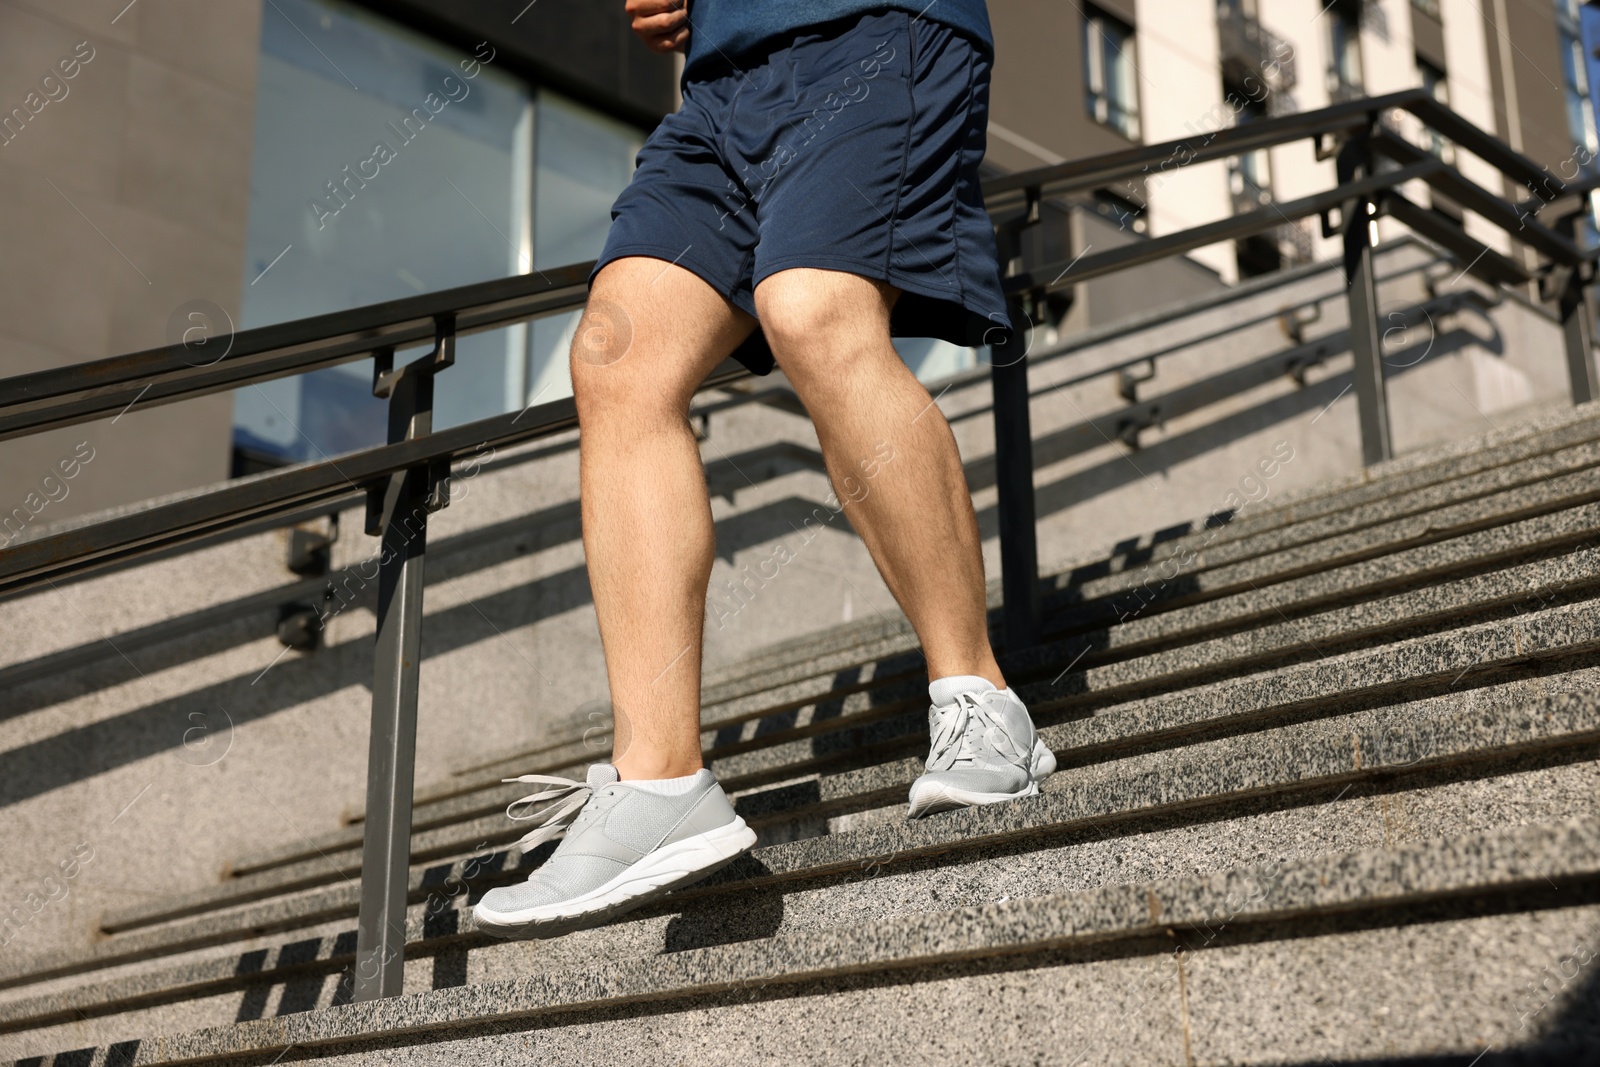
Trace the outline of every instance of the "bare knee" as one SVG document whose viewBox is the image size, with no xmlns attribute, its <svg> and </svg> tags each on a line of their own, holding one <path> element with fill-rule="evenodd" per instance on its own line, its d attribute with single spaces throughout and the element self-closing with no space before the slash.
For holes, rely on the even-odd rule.
<svg viewBox="0 0 1600 1067">
<path fill-rule="evenodd" d="M 580 424 L 590 426 L 602 423 L 615 423 L 653 429 L 663 424 L 685 422 L 691 395 L 673 383 L 652 375 L 631 373 L 615 365 L 589 363 L 579 352 L 575 341 L 571 364 L 573 392 Z"/>
<path fill-rule="evenodd" d="M 853 275 L 831 271 L 798 269 L 778 273 L 764 280 L 755 292 L 761 327 L 780 364 L 791 377 L 826 375 L 831 366 L 857 360 L 864 351 L 887 348 L 889 315 L 897 291 L 883 283 Z"/>
<path fill-rule="evenodd" d="M 721 298 L 702 280 L 682 268 L 644 257 L 628 257 L 611 262 L 597 274 L 586 306 L 572 339 L 569 357 L 574 394 L 580 422 L 617 418 L 642 426 L 656 427 L 663 420 L 682 424 L 694 394 L 707 372 L 753 328 L 755 322 Z"/>
</svg>

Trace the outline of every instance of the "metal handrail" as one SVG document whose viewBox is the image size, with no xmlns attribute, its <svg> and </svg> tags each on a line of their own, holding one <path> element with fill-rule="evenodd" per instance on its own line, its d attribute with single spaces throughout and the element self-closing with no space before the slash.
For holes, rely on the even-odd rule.
<svg viewBox="0 0 1600 1067">
<path fill-rule="evenodd" d="M 1519 183 L 1544 186 L 1546 202 L 1565 194 L 1566 184 L 1527 157 L 1477 127 L 1417 88 L 1385 95 L 1349 101 L 1318 110 L 1278 116 L 1152 145 L 1143 145 L 996 177 L 982 183 L 985 201 L 991 210 L 1013 206 L 1033 195 L 1053 196 L 1094 190 L 1123 179 L 1136 178 L 1165 163 L 1180 167 L 1225 158 L 1302 139 L 1314 139 L 1363 130 L 1372 124 L 1373 116 L 1396 109 L 1404 110 Z"/>
<path fill-rule="evenodd" d="M 587 279 L 592 262 L 492 280 L 278 324 L 241 331 L 231 336 L 225 356 L 212 359 L 204 350 L 181 343 L 0 380 L 0 440 L 96 419 L 138 403 L 145 407 L 187 399 L 366 358 L 382 347 L 398 348 L 434 339 L 439 316 L 454 316 L 456 334 L 495 328 L 551 312 L 581 308 L 587 298 Z"/>
<path fill-rule="evenodd" d="M 199 494 L 40 536 L 0 551 L 0 596 L 64 574 L 135 559 L 252 523 L 367 492 L 367 530 L 382 539 L 355 995 L 360 1000 L 398 994 L 402 978 L 427 515 L 448 504 L 451 464 L 491 446 L 500 447 L 567 430 L 577 423 L 572 399 L 432 432 L 434 377 L 454 364 L 457 336 L 583 305 L 590 264 L 577 264 L 238 333 L 219 360 L 180 344 L 0 381 L 0 440 L 103 417 L 134 405 L 167 403 L 371 356 L 375 360 L 374 393 L 389 400 L 388 444 L 247 478 Z M 1140 147 L 986 181 L 1013 322 L 1034 321 L 1051 293 L 1079 282 L 1221 241 L 1273 230 L 1290 217 L 1320 216 L 1325 237 L 1342 236 L 1350 309 L 1349 343 L 1365 461 L 1388 458 L 1389 440 L 1369 220 L 1387 212 L 1462 259 L 1468 270 L 1496 285 L 1538 280 L 1563 325 L 1574 401 L 1588 401 L 1598 393 L 1584 292 L 1593 272 L 1593 254 L 1532 218 L 1541 206 L 1570 193 L 1569 186 L 1417 90 L 1254 122 L 1193 139 Z M 1301 139 L 1313 139 L 1320 158 L 1335 157 L 1338 182 L 1332 190 L 1059 264 L 1029 266 L 1020 253 L 1023 233 L 1040 222 L 1042 201 L 1090 191 L 1177 160 L 1183 166 Z M 1013 651 L 1035 641 L 1039 632 L 1037 562 L 1027 358 L 1000 352 L 992 367 L 1006 644 Z M 1476 186 L 1448 165 L 1388 133 L 1380 120 L 1393 109 L 1402 109 L 1536 193 L 1519 206 Z M 1405 199 L 1398 187 L 1419 179 L 1478 213 L 1547 261 L 1532 271 Z M 432 336 L 433 351 L 396 369 L 395 350 Z M 748 376 L 744 368 L 728 360 L 701 387 L 710 389 Z"/>
</svg>

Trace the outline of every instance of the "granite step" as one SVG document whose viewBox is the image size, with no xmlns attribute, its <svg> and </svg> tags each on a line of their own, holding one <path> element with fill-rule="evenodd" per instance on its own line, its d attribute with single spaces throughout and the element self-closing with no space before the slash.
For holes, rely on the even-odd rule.
<svg viewBox="0 0 1600 1067">
<path fill-rule="evenodd" d="M 1362 663 L 1383 663 L 1390 650 L 1368 648 L 1422 631 L 1445 630 L 1426 643 L 1407 643 L 1404 648 L 1429 656 L 1443 653 L 1452 664 L 1462 658 L 1448 649 L 1455 640 L 1476 641 L 1482 633 L 1514 633 L 1512 616 L 1530 615 L 1556 601 L 1592 598 L 1600 583 L 1600 547 L 1582 547 L 1578 551 L 1405 592 L 1171 649 L 1088 668 L 1064 671 L 1048 682 L 1014 683 L 1041 723 L 1069 710 L 1092 708 L 1196 684 L 1210 678 L 1282 669 L 1311 658 L 1325 659 L 1348 649 L 1365 654 Z M 919 687 L 911 693 L 889 689 L 847 696 L 823 723 L 831 732 L 891 718 L 911 736 L 921 738 L 924 700 Z M 718 757 L 713 767 L 741 787 L 748 783 L 754 761 L 782 772 L 793 765 L 773 756 L 784 735 L 763 719 L 746 724 L 742 736 L 751 759 L 741 760 L 734 754 Z M 735 751 L 725 735 L 707 736 L 707 753 Z M 1558 642 L 1548 648 L 1553 655 L 1584 651 L 1586 638 L 1579 637 L 1576 644 Z M 1503 615 L 1485 630 L 1468 627 L 1487 613 Z M 827 747 L 834 752 L 849 747 L 830 739 Z M 1487 660 L 1481 664 L 1486 669 L 1510 660 Z M 1566 607 L 1581 620 L 1587 609 Z M 815 730 L 806 740 L 823 744 Z M 793 745 L 786 752 L 803 757 Z M 1048 670 L 1062 666 L 1059 659 Z"/>
<path fill-rule="evenodd" d="M 900 982 L 950 975 L 983 974 L 987 967 L 968 969 L 972 961 L 1008 961 L 1004 967 L 1073 966 L 1074 962 L 1115 955 L 1172 957 L 1248 947 L 1257 964 L 1282 943 L 1320 932 L 1405 928 L 1424 912 L 1451 935 L 1466 922 L 1498 917 L 1510 924 L 1529 914 L 1553 913 L 1594 923 L 1600 876 L 1600 824 L 1588 817 L 1224 871 L 872 920 L 625 960 L 592 957 L 587 963 L 543 973 L 129 1041 L 84 1057 L 137 1067 L 249 1056 L 263 1062 L 274 1053 L 384 1053 L 403 1037 L 410 1057 L 429 1050 L 441 1061 L 461 1050 L 431 1043 L 474 1033 L 520 1048 L 520 1033 L 550 1019 L 605 1018 L 606 1009 L 632 1005 L 652 1013 L 679 1012 L 700 1004 L 845 990 L 869 974 Z M 1509 1035 L 1526 1013 L 1527 1001 L 1502 985 L 1502 1029 Z M 1094 949 L 1094 956 L 1070 955 L 1072 950 Z"/>
<path fill-rule="evenodd" d="M 1199 566 L 1180 583 L 1157 578 L 1155 588 L 1114 591 L 1093 600 L 1055 608 L 1055 631 L 1097 631 L 1110 626 L 1111 632 L 1144 621 L 1143 635 L 1166 632 L 1168 612 L 1250 593 L 1272 602 L 1271 586 L 1297 581 L 1296 594 L 1315 594 L 1308 602 L 1328 604 L 1351 600 L 1344 569 L 1408 552 L 1403 563 L 1376 564 L 1369 570 L 1386 576 L 1392 586 L 1419 582 L 1427 577 L 1484 567 L 1535 549 L 1529 538 L 1545 538 L 1545 548 L 1584 543 L 1596 535 L 1595 512 L 1585 506 L 1600 500 L 1600 479 L 1586 470 L 1291 549 L 1281 553 L 1207 570 Z M 509 766 L 460 783 L 458 796 L 470 795 L 474 789 L 495 788 Z M 845 713 L 864 702 L 859 692 L 844 699 Z M 1025 669 L 1039 669 L 1038 655 L 1023 661 Z M 1285 611 L 1280 603 L 1267 609 L 1275 614 Z M 1042 655 L 1055 656 L 1059 643 Z M 428 818 L 425 806 L 418 815 Z"/>
<path fill-rule="evenodd" d="M 1593 592 L 1600 582 L 1600 549 L 1583 547 L 1576 552 L 1419 589 L 1314 616 L 1306 616 L 1192 645 L 1082 670 L 1046 684 L 1018 686 L 1042 721 L 1068 707 L 1089 707 L 1204 681 L 1209 677 L 1288 664 L 1297 656 L 1327 656 L 1351 645 L 1389 639 L 1428 624 L 1443 624 L 1498 608 L 1525 614 L 1529 607 Z M 108 933 L 353 876 L 361 869 L 356 852 L 361 839 L 347 834 L 339 848 L 327 840 L 313 860 L 273 868 L 107 915 L 100 926 Z M 518 837 L 500 815 L 507 791 L 504 787 L 463 809 L 457 820 L 414 834 L 413 862 L 427 862 Z M 840 709 L 841 718 L 881 710 L 899 717 L 915 745 L 922 741 L 922 687 L 919 680 L 896 695 L 882 689 Z M 543 768 L 572 774 L 596 756 L 593 749 L 581 749 L 573 762 Z M 767 720 L 755 720 L 754 735 L 768 742 L 782 742 L 782 734 Z M 719 763 L 734 790 L 742 789 L 733 764 Z M 714 733 L 706 736 L 707 753 L 729 750 Z M 807 728 L 798 717 L 791 729 Z"/>
<path fill-rule="evenodd" d="M 893 621 L 893 625 L 871 621 L 866 628 L 870 646 L 857 650 L 849 637 L 832 652 L 832 661 L 820 661 L 794 667 L 794 677 L 774 678 L 770 669 L 757 673 L 766 688 L 802 684 L 802 688 L 792 693 L 763 696 L 763 688 L 745 689 L 731 694 L 707 694 L 707 707 L 720 707 L 724 704 L 738 704 L 747 709 L 763 710 L 775 700 L 803 702 L 823 685 L 832 685 L 838 673 L 861 669 L 887 656 L 917 657 L 917 646 L 904 621 Z M 464 769 L 466 776 L 458 776 L 452 781 L 433 785 L 419 793 L 419 800 L 424 801 L 452 797 L 475 787 L 491 777 L 499 777 L 510 766 L 519 766 L 534 755 L 542 755 L 542 750 L 529 750 L 525 753 L 515 753 L 492 763 Z M 1219 541 L 1232 523 L 1193 535 L 1202 541 Z M 237 865 L 237 870 L 252 870 L 278 857 L 247 857 Z M 1071 585 L 1074 572 L 1070 569 L 1053 580 L 1058 584 Z M 1214 564 L 1199 555 L 1191 562 L 1194 569 L 1208 568 Z M 1522 483 L 1548 476 L 1547 472 L 1535 472 L 1521 476 Z M 1166 542 L 1162 552 L 1179 552 L 1181 542 Z M 814 662 L 817 649 L 802 640 L 797 645 L 809 652 Z M 1555 459 L 1545 458 L 1558 466 L 1575 462 L 1571 456 Z M 1083 600 L 1083 589 L 1071 594 L 1067 603 Z M 1256 584 L 1274 581 L 1274 575 L 1264 573 Z M 1503 482 L 1519 479 L 1502 472 L 1496 476 Z M 998 602 L 998 588 L 996 584 L 989 599 Z M 1586 428 L 1591 422 L 1580 418 L 1577 426 Z M 1570 435 L 1577 431 L 1571 427 L 1565 427 Z M 1494 517 L 1486 517 L 1486 522 L 1494 522 Z M 569 744 L 579 744 L 575 736 Z M 829 640 L 836 640 L 830 631 Z M 1108 613 L 1101 611 L 1101 619 Z M 1555 441 L 1552 446 L 1564 443 Z M 1475 491 L 1483 490 L 1481 484 Z M 845 627 L 845 632 L 850 632 L 850 627 Z"/>
<path fill-rule="evenodd" d="M 473 974 L 477 974 L 485 960 L 492 965 L 497 960 L 513 969 L 513 973 L 525 973 L 531 969 L 559 963 L 571 957 L 579 960 L 596 956 L 614 957 L 626 954 L 648 954 L 672 949 L 695 940 L 695 935 L 683 933 L 683 926 L 698 927 L 703 936 L 707 930 L 720 930 L 726 934 L 727 917 L 732 914 L 746 918 L 771 913 L 772 907 L 761 903 L 761 891 L 746 888 L 740 898 L 744 903 L 736 914 L 728 912 L 726 902 L 711 901 L 696 911 L 692 903 L 678 916 L 657 915 L 650 919 L 575 936 L 551 945 L 551 953 L 536 960 L 516 955 L 514 950 L 497 942 L 483 945 L 473 941 L 474 934 L 454 939 L 455 947 L 450 948 L 451 938 L 438 937 L 413 945 L 407 952 L 426 983 L 432 968 L 432 980 L 437 981 L 441 968 L 448 972 L 465 965 L 467 961 L 453 962 L 452 953 L 458 958 L 470 945 Z M 878 908 L 900 909 L 902 902 L 921 899 L 902 878 L 894 889 L 885 889 L 892 876 L 886 872 L 904 866 L 891 864 L 887 857 L 872 857 L 862 861 L 859 869 L 843 884 L 830 886 L 824 881 L 821 889 L 803 890 L 803 885 L 778 889 L 789 894 L 786 905 L 778 905 L 785 927 L 801 920 L 801 910 L 798 902 L 805 897 L 811 898 L 805 915 L 812 924 L 822 923 L 829 916 L 859 904 L 864 890 L 875 887 L 888 893 L 873 905 Z M 1030 884 L 1036 882 L 1042 870 L 1050 869 L 1047 855 L 1036 848 L 1002 861 L 994 852 L 976 857 L 976 864 L 962 867 L 959 873 L 941 875 L 937 869 L 908 874 L 903 877 L 928 883 L 926 893 L 918 892 L 934 901 L 951 899 L 951 886 L 963 887 L 986 881 L 992 888 L 1014 889 L 1016 881 L 1006 882 L 1001 871 L 1009 861 L 1015 875 L 1020 875 Z M 1321 842 L 1338 826 L 1338 816 L 1330 809 L 1318 809 L 1310 819 L 1303 819 L 1304 827 L 1285 836 L 1281 826 L 1282 814 L 1268 814 L 1265 818 L 1274 836 L 1249 838 L 1249 828 L 1243 820 L 1217 828 L 1213 843 L 1202 847 L 1208 857 L 1219 848 L 1239 845 L 1242 841 L 1254 847 L 1276 848 L 1275 841 L 1305 839 L 1308 830 Z M 289 984 L 284 987 L 283 1010 L 304 1010 L 307 995 L 320 987 L 324 998 L 338 993 L 337 982 L 324 974 L 323 978 L 307 977 L 305 963 L 310 957 L 306 951 L 309 942 L 302 939 L 283 947 L 283 967 L 277 978 L 288 977 Z M 1554 811 L 1563 815 L 1573 810 L 1590 810 L 1588 800 L 1600 779 L 1595 772 L 1600 768 L 1591 763 L 1580 768 L 1586 773 L 1582 780 L 1560 789 L 1545 781 L 1537 781 L 1509 791 L 1518 795 L 1539 795 L 1560 792 L 1568 796 L 1568 807 Z M 263 953 L 249 953 L 223 962 L 215 968 L 215 980 L 225 982 L 234 969 L 270 979 L 272 968 L 261 969 Z M 1151 857 L 1188 856 L 1182 839 L 1158 832 L 1146 837 L 1138 850 Z M 1468 823 L 1483 805 L 1483 798 L 1475 794 L 1465 798 L 1456 797 L 1455 806 L 1466 811 Z M 1416 805 L 1436 819 L 1441 800 L 1435 795 Z M 1334 799 L 1333 807 L 1350 804 L 1351 783 L 1346 782 Z M 1082 830 L 1062 853 L 1071 856 L 1083 851 Z M 247 994 L 245 1004 L 261 1005 L 265 992 Z M 75 1011 L 93 1014 L 96 1010 L 92 1004 L 76 1003 Z M 1382 819 L 1385 829 L 1379 840 L 1387 840 L 1387 826 L 1392 816 L 1387 807 Z M 1116 851 L 1117 873 L 1128 873 L 1130 869 L 1122 866 L 1122 851 Z M 350 932 L 342 955 L 346 964 L 354 934 Z M 1530 817 L 1527 805 L 1521 805 L 1518 812 L 1521 817 Z M 1446 824 L 1429 828 L 1451 833 L 1452 827 Z M 1424 738 L 1430 746 L 1440 738 L 1435 733 Z M 1397 762 L 1405 766 L 1409 761 L 1409 756 L 1401 753 Z M 1367 747 L 1369 751 L 1380 746 L 1369 736 Z M 1100 871 L 1110 867 L 1102 854 Z M 1383 739 L 1392 737 L 1381 730 L 1374 736 Z M 332 940 L 322 942 L 326 951 L 333 945 Z M 180 972 L 179 977 L 195 977 L 192 973 Z M 108 987 L 117 983 L 103 980 L 101 984 Z M 761 936 L 758 931 L 738 936 Z M 229 1007 L 224 1019 L 231 1017 L 233 1008 Z M 596 941 L 584 941 L 592 935 L 601 939 Z M 1115 842 L 1102 842 L 1107 845 L 1116 850 Z M 425 924 L 413 931 L 421 935 Z M 1080 884 L 1068 877 L 1067 885 Z M 1093 883 L 1094 870 L 1086 872 Z M 1002 894 L 995 889 L 989 899 Z M 1247 850 L 1243 855 L 1247 858 L 1255 854 Z M 863 874 L 870 877 L 865 883 L 860 879 Z M 1373 819 L 1356 820 L 1370 824 Z M 991 881 L 995 877 L 1002 877 L 999 883 Z M 809 884 L 819 884 L 813 878 Z"/>
<path fill-rule="evenodd" d="M 1587 548 L 1574 553 L 1412 591 L 1354 607 L 1280 623 L 1137 659 L 1121 660 L 1072 674 L 1065 682 L 1018 686 L 1040 716 L 1071 706 L 1091 706 L 1140 697 L 1226 675 L 1283 666 L 1310 655 L 1322 657 L 1444 621 L 1457 626 L 1462 617 L 1498 607 L 1521 612 L 1560 597 L 1571 597 L 1600 589 L 1600 549 Z M 100 929 L 114 933 L 359 875 L 359 854 L 351 847 L 319 853 L 314 859 L 270 868 L 202 888 L 110 912 L 101 918 Z M 467 812 L 465 819 L 414 834 L 412 860 L 414 866 L 508 842 L 521 835 L 500 814 L 514 790 L 502 787 L 492 806 Z M 906 711 L 922 709 L 921 680 L 894 692 L 880 690 L 867 698 L 869 707 L 889 707 L 889 696 L 899 696 Z M 783 740 L 769 720 L 755 720 L 752 742 Z M 578 752 L 579 762 L 547 769 L 575 774 L 597 755 L 591 748 Z M 707 734 L 707 753 L 734 751 L 719 734 Z M 791 817 L 802 820 L 813 813 L 802 808 Z"/>
<path fill-rule="evenodd" d="M 1586 418 L 1530 443 L 1504 461 L 1494 454 L 1483 456 L 1481 467 L 1439 475 L 1431 482 L 1416 481 L 1423 471 L 1409 471 L 1382 500 L 1373 495 L 1389 481 L 1366 482 L 1358 486 L 1361 499 L 1317 498 L 1322 510 L 1312 511 L 1309 501 L 1234 520 L 1150 547 L 1147 568 L 1204 543 L 1210 551 L 1195 561 L 1196 569 L 1238 562 L 1452 503 L 1463 503 L 1512 488 L 1546 481 L 1555 475 L 1600 465 L 1600 419 Z M 916 660 L 917 644 L 907 625 L 897 619 L 894 624 L 872 623 L 867 642 L 859 646 L 847 638 L 825 649 L 801 643 L 802 661 L 786 665 L 794 677 L 773 678 L 775 663 L 757 672 L 768 684 L 728 693 L 706 694 L 705 710 L 721 719 L 745 710 L 780 711 L 799 706 L 821 694 L 820 685 L 845 691 L 870 683 L 885 657 L 903 656 Z M 1100 559 L 1063 570 L 1052 581 L 1058 590 L 1085 583 L 1085 574 L 1108 562 Z M 498 772 L 534 754 L 531 750 L 465 770 Z M 861 679 L 841 686 L 835 676 L 855 670 L 863 671 Z M 921 664 L 907 663 L 905 673 L 913 674 Z"/>
<path fill-rule="evenodd" d="M 1515 565 L 1520 561 L 1600 547 L 1600 504 L 1590 503 L 1338 566 L 1301 577 L 1205 599 L 1168 611 L 1141 613 L 1112 624 L 1083 624 L 1053 642 L 1016 659 L 1017 669 L 1027 670 L 1059 662 L 1064 651 L 1086 663 L 1127 658 L 1178 647 L 1221 635 L 1241 633 L 1262 625 L 1355 606 L 1393 593 Z"/>
<path fill-rule="evenodd" d="M 1292 666 L 1086 712 L 1074 696 L 1053 696 L 1062 688 L 1049 683 L 1021 689 L 1036 722 L 1044 727 L 1076 713 L 1074 751 L 1057 750 L 1058 760 L 1084 759 L 1131 746 L 1160 744 L 1189 735 L 1300 714 L 1339 704 L 1402 698 L 1407 691 L 1443 690 L 1528 664 L 1595 655 L 1600 649 L 1600 614 L 1586 601 Z M 822 735 L 771 744 L 711 761 L 717 778 L 742 789 L 790 777 L 847 758 L 867 763 L 914 754 L 925 742 L 925 714 L 889 706 L 886 711 L 849 700 L 844 701 L 843 724 Z"/>
<path fill-rule="evenodd" d="M 1566 417 L 1542 432 L 1533 432 L 1478 449 L 1465 455 L 1447 454 L 1430 463 L 1391 471 L 1388 464 L 1370 469 L 1370 477 L 1351 476 L 1355 483 L 1348 486 L 1322 483 L 1305 490 L 1253 504 L 1218 527 L 1210 543 L 1220 545 L 1386 501 L 1405 498 L 1420 491 L 1437 492 L 1468 479 L 1499 471 L 1514 477 L 1514 469 L 1553 454 L 1600 441 L 1600 402 L 1564 412 Z M 1141 555 L 1140 562 L 1157 563 L 1181 552 L 1209 532 L 1198 527 L 1186 535 L 1149 544 Z M 1093 559 L 1078 566 L 1084 569 L 1102 561 Z M 1501 434 L 1490 434 L 1484 440 L 1502 438 Z"/>
<path fill-rule="evenodd" d="M 1216 543 L 1411 491 L 1600 439 L 1600 401 L 1574 408 L 1564 408 L 1535 420 L 1412 453 L 1339 478 L 1328 479 L 1300 489 L 1277 493 L 1217 527 Z M 792 668 L 806 669 L 824 655 L 846 651 L 855 643 L 883 640 L 910 631 L 903 618 L 891 623 L 870 619 L 786 642 L 708 675 L 705 693 L 708 704 L 726 699 L 715 688 L 729 681 L 763 677 Z M 1126 552 L 1115 549 L 1059 562 L 1045 570 L 1045 580 L 1064 587 L 1081 571 L 1112 567 Z M 1182 550 L 1186 542 L 1181 538 L 1147 546 L 1155 561 Z M 1207 535 L 1204 518 L 1192 522 L 1191 540 Z M 824 672 L 855 664 L 842 662 L 821 667 Z"/>
<path fill-rule="evenodd" d="M 1485 448 L 1499 442 L 1506 451 L 1460 455 L 1453 449 L 1428 466 L 1406 468 L 1392 475 L 1357 479 L 1348 489 L 1312 495 L 1300 494 L 1289 505 L 1268 504 L 1209 529 L 1203 520 L 1190 524 L 1198 529 L 1182 537 L 1156 543 L 1137 556 L 1142 563 L 1156 564 L 1201 541 L 1222 548 L 1227 542 L 1254 537 L 1282 526 L 1331 515 L 1344 516 L 1353 505 L 1391 497 L 1406 499 L 1418 487 L 1444 491 L 1438 484 L 1536 459 L 1600 440 L 1599 403 L 1546 420 L 1553 427 L 1537 434 L 1534 427 L 1519 427 L 1528 433 L 1493 432 L 1480 438 Z M 731 703 L 759 704 L 767 690 L 800 682 L 815 686 L 820 679 L 857 669 L 870 669 L 876 661 L 899 655 L 916 658 L 918 645 L 908 623 L 899 616 L 890 621 L 872 620 L 788 642 L 730 668 L 730 682 L 708 682 L 702 696 L 707 710 Z M 1056 589 L 1065 589 L 1092 572 L 1111 570 L 1113 562 L 1128 552 L 1065 564 L 1043 579 Z M 540 750 L 532 749 L 496 761 L 462 768 L 462 772 L 500 769 L 539 754 Z M 1507 469 L 1497 474 L 1502 486 L 1544 478 L 1539 472 L 1522 477 Z M 990 583 L 991 608 L 999 605 L 999 583 Z M 1458 490 L 1463 497 L 1482 494 L 1482 485 Z M 418 797 L 433 800 L 437 786 Z M 453 781 L 442 788 L 454 791 Z"/>
<path fill-rule="evenodd" d="M 1600 477 L 1591 469 L 1584 469 L 1532 483 L 1289 548 L 1278 553 L 1211 567 L 1204 548 L 1186 557 L 1171 558 L 1158 568 L 1143 568 L 1092 579 L 1067 592 L 1083 606 L 1058 609 L 1057 625 L 1091 626 L 1167 610 L 1200 600 L 1271 584 L 1338 567 L 1580 506 L 1600 500 Z"/>
<path fill-rule="evenodd" d="M 1528 761 L 1582 765 L 1590 779 L 1579 796 L 1588 798 L 1600 756 L 1600 670 L 1566 678 L 1588 691 L 1540 694 L 1561 677 L 1529 680 L 1286 726 L 1260 735 L 1238 736 L 1071 769 L 1050 779 L 1042 797 L 1014 804 L 954 812 L 908 825 L 901 802 L 877 817 L 854 820 L 829 836 L 760 848 L 742 863 L 607 930 L 604 944 L 564 941 L 582 952 L 661 951 L 661 925 L 688 909 L 703 923 L 728 924 L 728 896 L 763 889 L 790 893 L 810 884 L 837 896 L 829 906 L 846 907 L 860 875 L 991 863 L 999 853 L 1029 854 L 1168 818 L 1213 821 L 1243 805 L 1268 800 L 1274 808 L 1303 804 L 1362 783 L 1384 783 L 1391 791 L 1446 774 L 1476 779 L 1506 773 Z M 334 926 L 320 935 L 301 933 L 269 950 L 253 944 L 247 949 L 162 970 L 99 976 L 43 997 L 12 998 L 0 1005 L 0 1028 L 29 1027 L 64 1011 L 94 1013 L 177 996 L 348 966 L 354 933 Z M 280 900 L 188 925 L 184 939 L 165 929 L 114 939 L 49 971 L 4 974 L 5 984 L 110 968 L 170 950 L 202 947 L 205 936 L 266 929 L 290 910 L 307 919 L 308 904 L 321 904 L 320 919 L 354 916 L 355 894 L 339 886 L 298 901 Z M 430 883 L 453 891 L 411 909 L 408 957 L 427 958 L 453 946 L 482 947 L 489 943 L 461 912 L 467 893 L 521 877 L 531 864 L 511 851 L 459 863 Z M 835 784 L 860 794 L 883 784 L 859 779 Z"/>
</svg>

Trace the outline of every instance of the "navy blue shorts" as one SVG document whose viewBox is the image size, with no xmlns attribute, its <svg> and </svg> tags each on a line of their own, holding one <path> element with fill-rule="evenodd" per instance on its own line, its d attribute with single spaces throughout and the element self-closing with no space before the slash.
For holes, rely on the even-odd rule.
<svg viewBox="0 0 1600 1067">
<path fill-rule="evenodd" d="M 946 25 L 899 11 L 886 11 L 821 25 L 770 51 L 699 72 L 683 89 L 683 108 L 664 119 L 642 147 L 633 179 L 614 204 L 612 226 L 595 270 L 620 257 L 648 256 L 675 263 L 697 274 L 734 305 L 755 316 L 754 287 L 774 272 L 800 267 L 838 270 L 887 282 L 902 291 L 890 323 L 894 335 L 935 337 L 961 345 L 1002 344 L 1011 340 L 991 225 L 982 201 L 977 169 L 985 151 L 990 61 L 982 45 Z M 758 374 L 771 372 L 773 357 L 759 330 L 733 355 Z"/>
</svg>

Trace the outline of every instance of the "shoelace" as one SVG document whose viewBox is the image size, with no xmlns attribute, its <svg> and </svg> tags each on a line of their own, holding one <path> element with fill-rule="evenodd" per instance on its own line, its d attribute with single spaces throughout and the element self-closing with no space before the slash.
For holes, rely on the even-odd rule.
<svg viewBox="0 0 1600 1067">
<path fill-rule="evenodd" d="M 978 694 L 959 692 L 953 704 L 940 708 L 926 767 L 929 771 L 946 771 L 959 759 L 971 759 L 978 755 L 974 728 L 981 728 L 981 738 L 1004 758 L 1013 761 L 1023 755 L 1021 747 L 994 717 Z"/>
<path fill-rule="evenodd" d="M 507 816 L 514 821 L 528 821 L 543 815 L 543 820 L 518 841 L 525 852 L 561 834 L 574 822 L 594 791 L 594 787 L 587 783 L 556 776 L 529 774 L 501 780 L 507 783 L 539 784 L 548 787 L 515 801 L 507 807 Z M 524 805 L 537 805 L 546 802 L 555 802 L 540 811 L 517 814 L 515 809 Z"/>
</svg>

